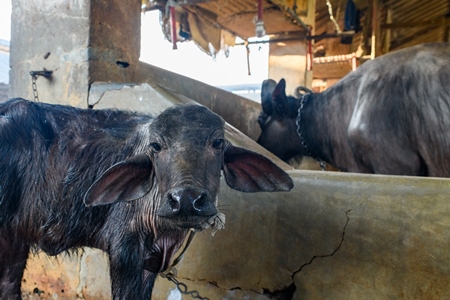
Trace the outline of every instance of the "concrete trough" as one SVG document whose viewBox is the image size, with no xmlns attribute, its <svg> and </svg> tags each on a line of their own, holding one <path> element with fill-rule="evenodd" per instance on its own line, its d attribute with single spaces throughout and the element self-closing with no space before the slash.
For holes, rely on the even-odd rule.
<svg viewBox="0 0 450 300">
<path fill-rule="evenodd" d="M 239 193 L 225 187 L 220 196 L 220 202 L 227 216 L 226 229 L 212 237 L 206 231 L 200 234 L 181 263 L 178 272 L 179 280 L 211 299 L 450 299 L 450 234 L 450 179 L 385 176 L 313 171 L 290 171 L 295 183 L 295 189 L 288 193 L 260 193 L 256 195 Z M 159 278 L 154 299 L 168 299 L 166 295 L 178 293 L 173 284 Z"/>
<path fill-rule="evenodd" d="M 209 229 L 198 234 L 178 266 L 178 280 L 188 286 L 188 290 L 197 290 L 201 296 L 213 299 L 450 299 L 450 234 L 450 179 L 368 175 L 314 171 L 288 171 L 296 183 L 292 192 L 245 194 L 229 189 L 224 182 L 219 198 L 220 208 L 227 215 L 226 228 L 212 236 Z M 80 256 L 60 258 L 57 263 L 43 255 L 33 257 L 24 278 L 24 293 L 31 299 L 73 299 L 74 295 L 83 299 L 104 299 L 109 297 L 109 286 L 106 260 L 100 251 L 89 249 Z M 188 295 L 182 295 L 173 283 L 163 278 L 158 278 L 152 299 L 193 299 Z M 36 291 L 42 291 L 41 298 L 33 298 Z"/>
</svg>

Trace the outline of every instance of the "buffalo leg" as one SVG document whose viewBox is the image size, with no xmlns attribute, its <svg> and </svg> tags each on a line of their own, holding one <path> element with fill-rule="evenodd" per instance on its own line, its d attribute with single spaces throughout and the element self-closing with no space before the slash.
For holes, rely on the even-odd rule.
<svg viewBox="0 0 450 300">
<path fill-rule="evenodd" d="M 10 234 L 0 233 L 0 299 L 12 300 L 21 299 L 21 282 L 26 264 L 27 258 L 28 258 L 29 246 L 22 242 L 21 240 L 14 237 Z"/>
<path fill-rule="evenodd" d="M 115 265 L 110 264 L 110 269 L 112 289 L 112 293 L 113 299 L 118 300 L 141 300 L 139 299 L 146 300 L 150 299 L 156 275 L 145 270 L 141 269 L 142 270 L 136 269 L 134 270 L 134 274 L 130 274 L 126 277 L 117 269 Z M 140 285 L 136 285 L 137 282 Z"/>
<path fill-rule="evenodd" d="M 116 251 L 112 251 L 110 255 L 110 273 L 112 289 L 112 295 L 114 300 L 146 300 L 150 299 L 156 275 L 144 269 L 144 259 L 139 253 L 140 251 L 135 250 L 139 248 L 139 244 L 134 246 L 126 247 Z"/>
</svg>

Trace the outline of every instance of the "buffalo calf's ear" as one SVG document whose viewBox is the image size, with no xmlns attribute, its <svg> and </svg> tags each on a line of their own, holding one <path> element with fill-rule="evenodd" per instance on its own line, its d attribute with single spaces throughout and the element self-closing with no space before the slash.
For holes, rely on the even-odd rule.
<svg viewBox="0 0 450 300">
<path fill-rule="evenodd" d="M 224 163 L 223 168 L 225 180 L 230 187 L 236 190 L 244 192 L 257 192 L 264 191 L 268 192 L 281 191 L 290 191 L 293 187 L 293 182 L 287 173 L 267 158 L 255 152 L 228 144 L 224 154 Z"/>
<path fill-rule="evenodd" d="M 85 195 L 84 202 L 86 206 L 91 206 L 104 205 L 122 201 L 128 201 L 135 200 L 147 194 L 152 187 L 152 181 L 151 179 L 153 167 L 150 158 L 144 154 L 140 154 L 118 163 L 108 169 L 94 182 Z"/>
</svg>

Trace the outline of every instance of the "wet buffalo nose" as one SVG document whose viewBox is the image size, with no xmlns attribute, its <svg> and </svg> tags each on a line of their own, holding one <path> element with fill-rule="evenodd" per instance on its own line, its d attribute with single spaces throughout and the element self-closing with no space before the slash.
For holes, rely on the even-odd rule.
<svg viewBox="0 0 450 300">
<path fill-rule="evenodd" d="M 180 197 L 179 193 L 170 193 L 169 196 L 169 205 L 173 212 L 176 212 L 180 210 L 180 201 L 181 197 Z"/>
<path fill-rule="evenodd" d="M 203 211 L 206 205 L 206 197 L 205 193 L 201 193 L 198 197 L 194 199 L 193 204 L 193 208 L 198 211 Z"/>
<path fill-rule="evenodd" d="M 205 208 L 207 204 L 206 198 L 206 192 L 194 189 L 184 189 L 181 188 L 177 189 L 173 189 L 169 194 L 169 205 L 173 213 L 182 210 L 188 213 L 197 213 L 202 212 Z"/>
</svg>

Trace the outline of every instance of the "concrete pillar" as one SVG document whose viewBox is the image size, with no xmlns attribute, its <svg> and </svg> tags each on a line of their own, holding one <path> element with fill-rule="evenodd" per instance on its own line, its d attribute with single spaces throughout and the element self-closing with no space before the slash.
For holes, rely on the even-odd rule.
<svg viewBox="0 0 450 300">
<path fill-rule="evenodd" d="M 71 1 L 57 0 L 53 1 L 39 0 L 14 0 L 12 7 L 11 50 L 10 62 L 11 66 L 10 77 L 11 90 L 9 96 L 34 99 L 30 71 L 47 70 L 53 71 L 51 78 L 38 77 L 36 83 L 39 99 L 43 102 L 68 104 L 80 107 L 87 107 L 87 97 L 90 84 L 94 81 L 132 81 L 135 68 L 139 60 L 140 38 L 140 0 L 75 0 Z"/>
<path fill-rule="evenodd" d="M 294 94 L 295 88 L 301 85 L 306 87 L 311 88 L 312 84 L 312 71 L 308 70 L 307 69 L 308 40 L 299 38 L 298 40 L 284 41 L 283 42 L 271 43 L 269 49 L 269 78 L 279 81 L 283 77 L 286 81 L 286 93 L 290 95 Z M 312 28 L 311 35 L 314 31 L 315 19 L 315 0 L 305 0 L 307 3 L 307 10 L 301 12 L 297 11 L 298 16 L 304 23 Z M 273 39 L 279 38 L 278 36 Z"/>
<path fill-rule="evenodd" d="M 306 80 L 306 65 L 307 43 L 304 41 L 285 41 L 287 42 L 271 43 L 269 49 L 269 78 L 273 79 L 278 82 L 283 77 L 286 81 L 286 93 L 291 96 L 298 85 L 304 86 L 308 86 L 308 82 Z"/>
</svg>

